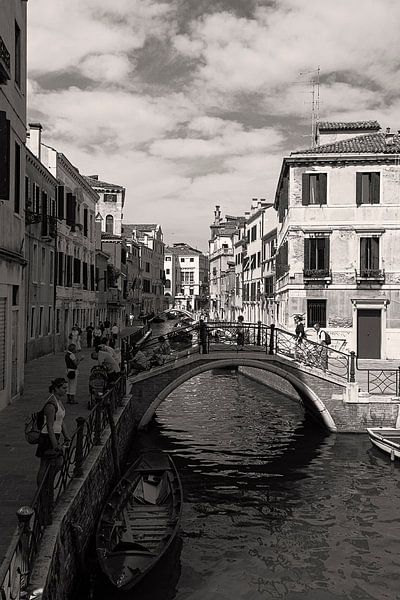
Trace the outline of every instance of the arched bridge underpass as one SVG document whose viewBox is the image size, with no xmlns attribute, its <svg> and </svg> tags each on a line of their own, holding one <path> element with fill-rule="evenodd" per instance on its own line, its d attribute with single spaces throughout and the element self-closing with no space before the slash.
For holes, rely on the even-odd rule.
<svg viewBox="0 0 400 600">
<path fill-rule="evenodd" d="M 267 355 L 261 352 L 251 351 L 240 354 L 220 351 L 218 355 L 212 354 L 192 354 L 131 378 L 131 393 L 136 411 L 136 417 L 139 422 L 139 428 L 145 427 L 151 420 L 160 404 L 177 388 L 194 376 L 212 369 L 244 366 L 263 370 L 289 383 L 297 393 L 304 407 L 305 411 L 312 415 L 319 423 L 332 432 L 338 431 L 335 421 L 335 403 L 343 404 L 343 396 L 346 392 L 346 383 L 342 382 L 335 377 L 322 377 L 306 367 L 299 369 L 288 360 L 282 357 Z"/>
<path fill-rule="evenodd" d="M 135 405 L 139 426 L 144 427 L 151 419 L 158 407 L 172 391 L 194 376 L 211 369 L 242 366 L 262 369 L 268 386 L 268 372 L 274 379 L 274 388 L 283 393 L 289 387 L 291 396 L 296 392 L 306 411 L 315 417 L 324 427 L 333 432 L 365 432 L 366 427 L 383 426 L 395 427 L 400 421 L 400 399 L 386 396 L 363 396 L 355 379 L 356 372 L 356 355 L 337 350 L 331 346 L 327 347 L 308 340 L 297 347 L 294 334 L 273 326 L 245 323 L 208 322 L 174 329 L 166 335 L 171 347 L 171 353 L 162 357 L 163 365 L 135 375 L 131 372 L 132 400 Z M 149 357 L 156 353 L 160 341 L 152 338 L 143 349 Z M 244 344 L 238 346 L 239 337 Z M 128 353 L 123 347 L 123 355 Z"/>
</svg>

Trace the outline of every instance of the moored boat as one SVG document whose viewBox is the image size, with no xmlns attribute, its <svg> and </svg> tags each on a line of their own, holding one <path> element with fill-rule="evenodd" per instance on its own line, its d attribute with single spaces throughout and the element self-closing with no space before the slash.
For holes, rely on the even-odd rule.
<svg viewBox="0 0 400 600">
<path fill-rule="evenodd" d="M 374 428 L 367 428 L 370 440 L 372 444 L 389 455 L 393 461 L 395 458 L 400 459 L 400 429 L 381 427 Z"/>
<path fill-rule="evenodd" d="M 96 550 L 101 569 L 113 585 L 120 590 L 129 590 L 139 582 L 154 566 L 165 553 L 178 532 L 182 509 L 182 488 L 176 468 L 169 455 L 161 452 L 147 452 L 139 457 L 121 479 L 108 500 L 101 514 L 96 533 Z"/>
</svg>

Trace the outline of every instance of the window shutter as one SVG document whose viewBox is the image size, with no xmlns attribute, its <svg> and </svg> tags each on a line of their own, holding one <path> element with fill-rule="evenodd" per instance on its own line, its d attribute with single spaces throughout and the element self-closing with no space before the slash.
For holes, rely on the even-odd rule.
<svg viewBox="0 0 400 600">
<path fill-rule="evenodd" d="M 311 267 L 310 266 L 310 239 L 308 238 L 304 238 L 304 269 L 308 271 Z"/>
<path fill-rule="evenodd" d="M 325 204 L 327 204 L 327 177 L 326 173 L 320 173 L 318 176 L 318 193 L 319 199 L 318 197 L 319 203 L 320 205 Z"/>
<path fill-rule="evenodd" d="M 0 111 L 0 199 L 5 200 L 9 200 L 10 190 L 10 121 L 6 118 L 6 114 L 4 111 Z"/>
<path fill-rule="evenodd" d="M 67 193 L 66 196 L 66 223 L 71 226 L 75 224 L 76 199 L 75 196 L 74 197 L 72 193 Z"/>
<path fill-rule="evenodd" d="M 358 206 L 362 204 L 362 178 L 363 174 L 361 173 L 356 173 L 356 203 Z"/>
<path fill-rule="evenodd" d="M 371 263 L 370 268 L 374 270 L 378 270 L 379 268 L 379 239 L 378 237 L 374 237 L 372 238 L 371 239 Z"/>
<path fill-rule="evenodd" d="M 379 204 L 380 196 L 380 173 L 375 172 L 370 174 L 371 176 L 370 200 L 372 204 Z"/>
<path fill-rule="evenodd" d="M 330 239 L 331 238 L 328 237 L 324 238 L 324 264 L 323 268 L 326 270 L 329 270 L 330 252 Z"/>
<path fill-rule="evenodd" d="M 360 241 L 360 270 L 369 268 L 368 267 L 367 262 L 367 238 L 361 238 Z"/>
<path fill-rule="evenodd" d="M 307 174 L 303 173 L 302 178 L 302 205 L 307 206 L 305 205 L 309 205 L 310 195 L 310 178 L 309 174 Z"/>
<path fill-rule="evenodd" d="M 61 220 L 65 219 L 64 218 L 64 186 L 60 185 L 58 186 L 57 187 L 57 217 Z"/>
</svg>

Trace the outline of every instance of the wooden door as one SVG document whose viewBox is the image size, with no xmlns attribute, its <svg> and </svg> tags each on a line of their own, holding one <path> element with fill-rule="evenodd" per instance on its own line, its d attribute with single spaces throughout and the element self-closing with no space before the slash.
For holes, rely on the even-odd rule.
<svg viewBox="0 0 400 600">
<path fill-rule="evenodd" d="M 357 353 L 359 358 L 370 359 L 381 359 L 381 311 L 378 309 L 359 309 L 357 312 Z"/>
</svg>

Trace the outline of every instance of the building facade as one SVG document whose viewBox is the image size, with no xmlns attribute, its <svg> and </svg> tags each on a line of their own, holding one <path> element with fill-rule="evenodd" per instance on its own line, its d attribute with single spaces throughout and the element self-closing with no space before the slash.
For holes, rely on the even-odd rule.
<svg viewBox="0 0 400 600">
<path fill-rule="evenodd" d="M 56 210 L 57 181 L 34 154 L 26 147 L 25 206 L 25 249 L 29 267 L 26 271 L 25 284 L 26 316 L 26 333 L 25 360 L 28 361 L 50 353 L 56 349 L 56 332 L 54 318 L 56 311 L 56 284 L 55 279 L 57 223 Z"/>
<path fill-rule="evenodd" d="M 200 251 L 185 243 L 177 243 L 170 249 L 176 258 L 176 267 L 175 284 L 176 288 L 175 299 L 175 306 L 192 312 L 197 312 L 207 308 L 208 302 L 208 258 Z"/>
<path fill-rule="evenodd" d="M 4 407 L 20 394 L 23 388 L 24 370 L 25 315 L 24 271 L 28 261 L 25 256 L 24 192 L 26 119 L 26 2 L 22 0 L 11 0 L 0 3 L 0 408 Z"/>
<path fill-rule="evenodd" d="M 234 264 L 234 251 L 235 235 L 240 228 L 244 226 L 245 217 L 235 217 L 226 215 L 224 221 L 221 216 L 220 206 L 217 205 L 214 214 L 214 222 L 210 227 L 211 233 L 209 244 L 209 311 L 211 319 L 220 320 L 229 320 L 231 317 L 231 309 L 227 311 L 226 296 L 226 290 L 225 273 L 231 269 L 232 264 Z"/>
<path fill-rule="evenodd" d="M 175 300 L 176 296 L 181 294 L 181 272 L 179 260 L 179 256 L 176 255 L 172 247 L 166 247 L 165 250 L 164 261 L 165 283 L 164 289 L 165 291 L 164 295 L 168 308 L 175 307 Z"/>
<path fill-rule="evenodd" d="M 292 330 L 294 314 L 302 314 L 309 329 L 316 321 L 328 329 L 334 342 L 356 352 L 361 359 L 397 358 L 400 351 L 400 268 L 396 253 L 400 243 L 400 135 L 388 132 L 382 133 L 377 122 L 357 122 L 353 123 L 322 123 L 318 129 L 318 145 L 314 148 L 296 152 L 283 160 L 275 201 L 279 216 L 276 273 L 277 323 Z"/>
</svg>

